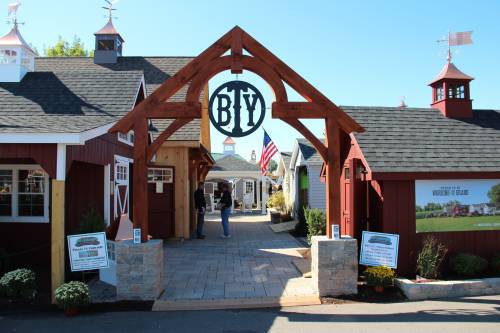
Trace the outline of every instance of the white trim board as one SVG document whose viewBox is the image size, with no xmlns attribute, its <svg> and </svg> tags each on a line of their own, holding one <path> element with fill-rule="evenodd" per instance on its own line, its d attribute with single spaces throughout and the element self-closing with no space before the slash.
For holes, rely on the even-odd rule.
<svg viewBox="0 0 500 333">
<path fill-rule="evenodd" d="M 108 124 L 85 131 L 78 133 L 0 133 L 0 143 L 22 144 L 23 143 L 56 143 L 63 144 L 84 145 L 86 141 L 98 137 L 107 133 L 108 131 L 116 122 L 113 122 Z"/>
</svg>

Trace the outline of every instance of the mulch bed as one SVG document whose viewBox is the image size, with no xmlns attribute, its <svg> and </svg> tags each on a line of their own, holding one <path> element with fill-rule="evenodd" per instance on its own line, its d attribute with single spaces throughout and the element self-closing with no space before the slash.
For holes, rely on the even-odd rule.
<svg viewBox="0 0 500 333">
<path fill-rule="evenodd" d="M 398 288 L 394 286 L 390 287 L 386 287 L 382 293 L 378 293 L 374 291 L 372 287 L 367 286 L 366 284 L 360 283 L 358 286 L 358 295 L 349 295 L 334 297 L 321 297 L 322 304 L 339 304 L 360 302 L 367 303 L 386 303 L 403 302 L 407 301 L 406 297 L 403 294 Z"/>
</svg>

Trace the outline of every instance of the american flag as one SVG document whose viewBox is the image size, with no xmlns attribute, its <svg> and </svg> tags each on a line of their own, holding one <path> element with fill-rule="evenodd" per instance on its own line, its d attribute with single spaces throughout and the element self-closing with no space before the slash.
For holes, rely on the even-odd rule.
<svg viewBox="0 0 500 333">
<path fill-rule="evenodd" d="M 264 135 L 263 146 L 261 156 L 259 163 L 259 165 L 261 169 L 262 174 L 265 174 L 268 164 L 271 159 L 278 151 L 278 150 L 274 143 L 269 136 L 265 130 L 264 131 Z"/>
</svg>

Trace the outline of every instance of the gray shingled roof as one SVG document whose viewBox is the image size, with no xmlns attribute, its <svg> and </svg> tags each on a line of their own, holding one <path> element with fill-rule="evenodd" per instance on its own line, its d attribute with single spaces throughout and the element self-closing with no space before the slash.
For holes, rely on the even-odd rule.
<svg viewBox="0 0 500 333">
<path fill-rule="evenodd" d="M 84 57 L 60 58 L 37 58 L 36 66 L 37 70 L 64 71 L 72 71 L 76 70 L 80 71 L 99 72 L 105 73 L 134 71 L 139 70 L 143 72 L 148 96 L 154 91 L 166 80 L 176 73 L 190 61 L 194 58 L 192 57 L 150 57 L 133 56 L 129 57 L 119 57 L 117 63 L 113 64 L 94 64 L 93 59 Z M 200 141 L 200 119 L 195 119 L 184 126 L 171 136 L 168 140 L 171 141 Z M 160 132 L 152 134 L 155 136 L 159 135 L 174 120 L 155 120 L 154 125 Z M 184 101 L 187 91 L 187 87 L 184 87 L 172 97 L 170 101 Z"/>
<path fill-rule="evenodd" d="M 245 160 L 239 156 L 235 155 L 228 155 L 217 159 L 215 164 L 210 171 L 260 171 L 260 167 Z"/>
<path fill-rule="evenodd" d="M 119 57 L 116 64 L 94 64 L 93 58 L 73 57 L 58 57 L 50 58 L 38 57 L 35 66 L 37 72 L 45 72 L 44 75 L 51 75 L 56 78 L 64 77 L 66 80 L 56 79 L 49 84 L 58 86 L 59 91 L 65 91 L 66 95 L 52 94 L 42 87 L 36 87 L 36 81 L 32 81 L 32 76 L 42 73 L 28 73 L 19 85 L 29 85 L 38 92 L 38 99 L 34 100 L 25 99 L 18 100 L 14 108 L 11 104 L 12 99 L 3 99 L 10 95 L 17 97 L 14 91 L 15 84 L 3 84 L 2 95 L 0 110 L 24 110 L 23 118 L 13 119 L 11 114 L 0 113 L 0 130 L 6 131 L 27 132 L 31 125 L 29 132 L 48 132 L 58 129 L 58 133 L 71 129 L 71 131 L 82 131 L 89 128 L 80 126 L 87 124 L 94 127 L 100 126 L 115 121 L 132 109 L 133 103 L 129 103 L 130 99 L 135 99 L 138 90 L 137 75 L 144 73 L 145 81 L 148 95 L 152 92 L 161 84 L 190 61 L 193 57 Z M 169 140 L 189 140 L 198 141 L 200 134 L 200 120 L 194 120 L 175 133 Z M 57 108 L 60 104 L 65 104 L 74 113 L 78 113 L 79 107 L 84 104 L 85 112 L 80 112 L 79 117 L 74 115 L 70 118 L 61 118 L 54 120 L 53 113 L 40 114 L 40 110 L 46 111 Z M 104 117 L 100 121 L 96 118 L 86 120 L 89 112 L 109 114 L 108 118 Z M 183 101 L 185 97 L 186 87 L 173 96 L 171 100 Z M 171 121 L 156 121 L 155 125 L 160 131 L 167 127 Z M 127 85 L 129 81 L 133 81 L 136 85 L 134 89 L 124 89 L 123 85 Z M 39 104 L 38 111 L 34 111 L 33 103 Z M 36 124 L 32 119 L 36 116 L 49 118 L 38 118 Z M 96 81 L 107 84 L 98 85 Z M 22 126 L 14 129 L 15 124 Z M 65 102 L 61 102 L 64 96 Z"/>
<path fill-rule="evenodd" d="M 0 83 L 0 133 L 78 133 L 110 123 L 130 110 L 134 105 L 136 95 L 142 79 L 142 73 L 137 71 L 122 73 L 99 73 L 61 72 L 57 73 L 45 72 L 37 72 L 27 73 L 20 83 Z"/>
<path fill-rule="evenodd" d="M 292 152 L 280 152 L 282 158 L 286 169 L 290 169 L 290 165 Z"/>
<path fill-rule="evenodd" d="M 298 143 L 298 147 L 305 161 L 309 163 L 316 163 L 320 164 L 324 162 L 323 161 L 320 154 L 318 153 L 314 147 L 307 139 L 303 138 L 299 138 L 297 139 Z M 320 141 L 324 142 L 324 138 L 320 138 Z"/>
<path fill-rule="evenodd" d="M 444 117 L 437 109 L 421 108 L 356 107 L 342 106 L 341 108 L 365 128 L 366 133 L 354 134 L 372 171 L 379 172 L 477 172 L 500 171 L 500 111 L 490 110 L 473 110 L 473 118 L 458 120 Z"/>
</svg>

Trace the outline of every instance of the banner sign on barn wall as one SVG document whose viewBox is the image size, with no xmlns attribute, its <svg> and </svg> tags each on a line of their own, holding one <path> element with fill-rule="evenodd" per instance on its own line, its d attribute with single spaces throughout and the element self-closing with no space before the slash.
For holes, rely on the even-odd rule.
<svg viewBox="0 0 500 333">
<path fill-rule="evenodd" d="M 359 264 L 370 266 L 385 266 L 396 269 L 397 267 L 399 240 L 399 235 L 397 234 L 380 233 L 376 232 L 363 231 L 362 238 Z"/>
<path fill-rule="evenodd" d="M 71 271 L 81 271 L 108 268 L 109 264 L 107 248 L 106 236 L 105 232 L 99 232 L 97 233 L 92 233 L 72 235 L 67 235 L 70 262 L 71 266 Z"/>
<path fill-rule="evenodd" d="M 463 231 L 494 230 L 500 230 L 500 179 L 478 179 L 476 180 L 419 180 L 415 181 L 416 215 L 416 232 L 440 232 Z"/>
</svg>

